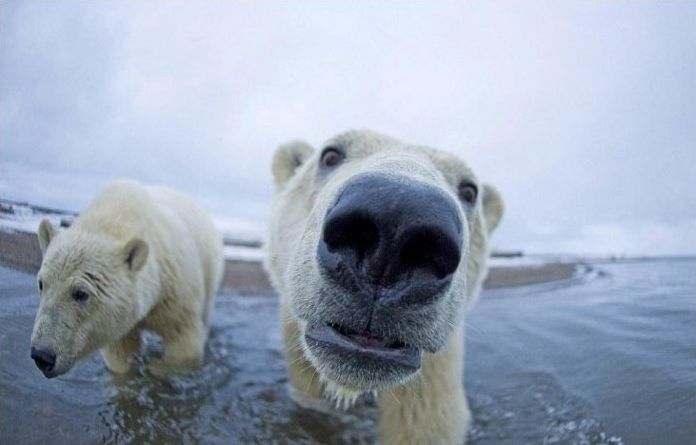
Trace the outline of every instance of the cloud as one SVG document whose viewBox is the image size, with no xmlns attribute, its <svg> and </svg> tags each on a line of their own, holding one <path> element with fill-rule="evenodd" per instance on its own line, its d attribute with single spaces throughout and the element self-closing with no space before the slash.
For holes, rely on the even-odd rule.
<svg viewBox="0 0 696 445">
<path fill-rule="evenodd" d="M 0 194 L 81 209 L 100 186 L 120 175 L 169 184 L 201 198 L 217 215 L 265 221 L 271 189 L 269 161 L 277 144 L 299 137 L 316 144 L 347 128 L 366 127 L 461 154 L 486 181 L 496 184 L 505 197 L 508 211 L 496 237 L 496 245 L 535 251 L 696 253 L 692 233 L 695 211 L 696 119 L 696 6 L 686 2 L 567 2 L 550 4 L 534 2 L 360 2 L 198 2 L 41 3 L 9 1 L 0 7 Z"/>
<path fill-rule="evenodd" d="M 666 223 L 651 221 L 636 221 L 619 224 L 601 223 L 594 223 L 574 228 L 556 227 L 551 230 L 547 227 L 529 227 L 529 236 L 524 243 L 516 245 L 520 249 L 533 252 L 557 254 L 568 253 L 593 256 L 611 255 L 622 256 L 651 256 L 694 255 L 693 247 L 696 243 L 696 218 Z M 548 239 L 554 239 L 555 243 L 548 243 Z"/>
</svg>

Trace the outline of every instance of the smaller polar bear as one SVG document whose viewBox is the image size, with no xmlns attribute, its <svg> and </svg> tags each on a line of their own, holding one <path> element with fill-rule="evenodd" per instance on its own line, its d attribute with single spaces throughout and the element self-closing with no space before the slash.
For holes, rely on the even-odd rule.
<svg viewBox="0 0 696 445">
<path fill-rule="evenodd" d="M 177 369 L 198 367 L 202 364 L 214 299 L 223 274 L 222 241 L 209 216 L 189 197 L 165 187 L 145 186 L 133 181 L 123 180 L 109 185 L 67 230 L 58 231 L 45 219 L 39 226 L 38 237 L 43 259 L 38 275 L 40 302 L 31 337 L 31 358 L 48 379 L 68 372 L 77 361 L 100 349 L 108 368 L 117 374 L 128 371 L 132 356 L 140 349 L 140 330 L 148 330 L 161 336 L 165 346 L 163 357 L 151 361 L 150 370 L 157 375 L 163 375 Z"/>
</svg>

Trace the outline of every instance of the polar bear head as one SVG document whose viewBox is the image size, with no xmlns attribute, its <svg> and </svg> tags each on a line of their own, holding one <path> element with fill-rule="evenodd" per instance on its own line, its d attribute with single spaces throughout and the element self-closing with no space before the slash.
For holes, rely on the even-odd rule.
<svg viewBox="0 0 696 445">
<path fill-rule="evenodd" d="M 144 265 L 148 256 L 147 242 L 135 237 L 127 242 L 121 242 L 109 236 L 84 231 L 75 225 L 69 229 L 58 231 L 45 219 L 39 226 L 38 236 L 43 258 L 37 279 L 40 299 L 31 340 L 31 357 L 46 377 L 51 378 L 65 373 L 71 369 L 77 360 L 83 359 L 96 350 L 126 334 L 135 324 L 141 311 L 136 294 L 136 275 Z"/>
<path fill-rule="evenodd" d="M 495 189 L 480 183 L 469 167 L 456 156 L 430 148 L 412 145 L 369 131 L 351 131 L 333 138 L 319 151 L 302 142 L 294 142 L 278 148 L 272 163 L 276 192 L 271 220 L 266 268 L 292 319 L 300 327 L 299 341 L 304 354 L 318 372 L 330 392 L 349 394 L 381 390 L 397 386 L 419 373 L 422 353 L 437 353 L 447 344 L 465 309 L 474 299 L 484 277 L 489 235 L 502 216 L 502 202 Z"/>
</svg>

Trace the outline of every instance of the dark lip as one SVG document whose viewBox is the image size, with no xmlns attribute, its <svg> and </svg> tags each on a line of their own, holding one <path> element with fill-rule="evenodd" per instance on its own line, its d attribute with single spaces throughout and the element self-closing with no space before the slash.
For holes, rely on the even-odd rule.
<svg viewBox="0 0 696 445">
<path fill-rule="evenodd" d="M 54 378 L 58 376 L 58 374 L 52 371 L 48 372 L 45 372 L 43 373 L 45 378 L 50 379 Z"/>
<path fill-rule="evenodd" d="M 39 370 L 43 375 L 44 377 L 48 379 L 52 379 L 59 376 L 60 374 L 56 372 L 57 371 L 53 368 L 54 369 L 44 371 L 44 370 L 39 369 Z"/>
<path fill-rule="evenodd" d="M 398 341 L 391 341 L 363 333 L 352 332 L 342 326 L 333 324 L 308 324 L 305 330 L 305 337 L 340 353 L 356 354 L 370 360 L 416 371 L 421 368 L 421 354 L 419 349 L 404 344 Z"/>
</svg>

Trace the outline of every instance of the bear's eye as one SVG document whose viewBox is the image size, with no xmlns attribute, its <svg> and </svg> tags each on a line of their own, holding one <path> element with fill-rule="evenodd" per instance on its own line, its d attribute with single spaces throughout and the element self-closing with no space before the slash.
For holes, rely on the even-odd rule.
<svg viewBox="0 0 696 445">
<path fill-rule="evenodd" d="M 459 185 L 459 189 L 458 191 L 460 199 L 465 202 L 470 204 L 474 204 L 476 200 L 478 193 L 478 188 L 474 184 L 467 182 L 463 182 Z"/>
<path fill-rule="evenodd" d="M 342 163 L 345 158 L 345 155 L 342 151 L 335 147 L 330 146 L 324 149 L 321 155 L 320 160 L 320 164 L 322 168 L 333 168 L 337 166 Z"/>
<path fill-rule="evenodd" d="M 38 288 L 40 292 L 43 290 L 43 284 L 42 279 L 39 279 L 38 282 Z"/>
<path fill-rule="evenodd" d="M 83 290 L 79 289 L 77 289 L 72 292 L 71 296 L 75 301 L 82 302 L 86 301 L 89 297 L 89 294 Z"/>
</svg>

